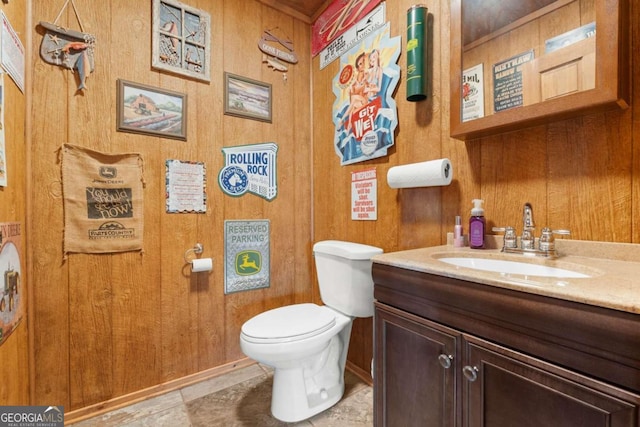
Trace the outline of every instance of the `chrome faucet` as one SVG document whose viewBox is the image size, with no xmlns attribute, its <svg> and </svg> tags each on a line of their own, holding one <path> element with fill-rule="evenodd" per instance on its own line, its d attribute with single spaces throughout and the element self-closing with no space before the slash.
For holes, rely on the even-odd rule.
<svg viewBox="0 0 640 427">
<path fill-rule="evenodd" d="M 533 210 L 531 204 L 528 202 L 523 205 L 523 230 L 521 238 L 521 243 L 522 249 L 535 249 L 535 237 L 533 232 L 535 225 L 533 218 Z"/>
<path fill-rule="evenodd" d="M 504 241 L 502 251 L 509 253 L 516 253 L 543 256 L 554 258 L 558 256 L 555 247 L 554 234 L 565 235 L 570 235 L 570 230 L 552 230 L 546 227 L 542 229 L 542 233 L 538 242 L 538 246 L 536 249 L 536 239 L 534 234 L 535 224 L 533 217 L 533 211 L 531 203 L 528 202 L 523 205 L 523 228 L 519 248 L 514 227 L 493 227 L 493 232 L 504 232 Z"/>
<path fill-rule="evenodd" d="M 523 228 L 524 230 L 528 229 L 532 229 L 535 228 L 535 224 L 533 218 L 533 210 L 531 204 L 528 202 L 524 204 L 523 209 Z"/>
</svg>

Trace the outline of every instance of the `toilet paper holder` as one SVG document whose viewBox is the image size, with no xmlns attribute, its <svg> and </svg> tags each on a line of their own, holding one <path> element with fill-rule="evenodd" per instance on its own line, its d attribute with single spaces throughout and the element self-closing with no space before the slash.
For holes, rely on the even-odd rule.
<svg viewBox="0 0 640 427">
<path fill-rule="evenodd" d="M 200 243 L 196 243 L 194 247 L 187 249 L 184 254 L 184 259 L 186 263 L 190 264 L 196 258 L 195 256 L 191 257 L 191 255 L 199 255 L 203 253 L 204 248 L 202 244 Z"/>
</svg>

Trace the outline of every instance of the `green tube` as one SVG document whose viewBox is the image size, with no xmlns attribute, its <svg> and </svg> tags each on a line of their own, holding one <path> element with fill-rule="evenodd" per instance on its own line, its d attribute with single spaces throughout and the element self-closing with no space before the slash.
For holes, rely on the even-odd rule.
<svg viewBox="0 0 640 427">
<path fill-rule="evenodd" d="M 414 102 L 421 101 L 427 98 L 427 68 L 425 62 L 427 54 L 427 28 L 428 8 L 424 5 L 414 5 L 409 8 L 407 12 L 407 42 L 406 49 L 407 53 L 406 88 L 406 100 Z"/>
</svg>

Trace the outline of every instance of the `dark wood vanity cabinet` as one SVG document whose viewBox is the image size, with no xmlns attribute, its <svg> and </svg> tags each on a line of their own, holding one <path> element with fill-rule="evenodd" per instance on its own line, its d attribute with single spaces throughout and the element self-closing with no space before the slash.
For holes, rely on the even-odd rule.
<svg viewBox="0 0 640 427">
<path fill-rule="evenodd" d="M 533 427 L 548 426 L 640 426 L 640 321 L 635 314 L 577 306 L 573 303 L 374 263 L 373 275 L 375 284 L 374 425 L 378 427 L 443 426 L 529 426 Z M 568 313 L 576 322 L 559 323 Z M 579 308 L 586 310 L 582 316 L 574 310 Z"/>
</svg>

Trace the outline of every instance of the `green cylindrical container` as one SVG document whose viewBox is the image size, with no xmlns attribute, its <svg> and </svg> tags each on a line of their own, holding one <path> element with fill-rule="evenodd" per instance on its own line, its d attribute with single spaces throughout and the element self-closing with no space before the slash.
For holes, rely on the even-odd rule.
<svg viewBox="0 0 640 427">
<path fill-rule="evenodd" d="M 406 50 L 407 54 L 406 87 L 406 99 L 413 102 L 420 101 L 427 98 L 427 67 L 425 63 L 427 52 L 427 28 L 428 8 L 424 5 L 414 5 L 409 8 L 407 12 L 407 39 Z"/>
</svg>

